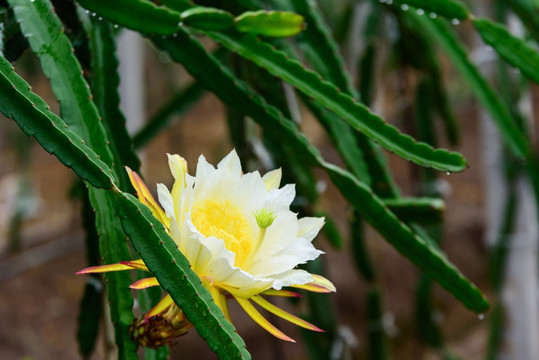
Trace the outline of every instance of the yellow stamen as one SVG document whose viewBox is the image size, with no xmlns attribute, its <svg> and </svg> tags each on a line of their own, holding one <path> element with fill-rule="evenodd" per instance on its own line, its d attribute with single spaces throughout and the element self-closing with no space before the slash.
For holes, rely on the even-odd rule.
<svg viewBox="0 0 539 360">
<path fill-rule="evenodd" d="M 250 225 L 247 220 L 235 205 L 228 200 L 223 203 L 219 203 L 211 200 L 206 200 L 196 204 L 192 210 L 192 219 L 195 226 L 205 237 L 213 236 L 223 240 L 227 249 L 236 254 L 235 262 L 235 266 L 241 267 L 244 261 L 251 252 L 253 243 L 253 236 Z"/>
</svg>

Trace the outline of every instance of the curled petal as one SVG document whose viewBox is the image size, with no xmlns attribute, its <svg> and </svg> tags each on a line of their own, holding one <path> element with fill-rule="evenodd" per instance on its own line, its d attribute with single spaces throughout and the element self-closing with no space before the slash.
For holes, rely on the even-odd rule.
<svg viewBox="0 0 539 360">
<path fill-rule="evenodd" d="M 301 296 L 300 294 L 295 292 L 286 290 L 281 290 L 269 289 L 267 290 L 262 292 L 261 294 L 271 296 L 290 297 L 296 297 L 300 298 Z"/>
<path fill-rule="evenodd" d="M 138 174 L 130 169 L 129 167 L 125 167 L 131 182 L 137 193 L 139 201 L 145 205 L 149 207 L 153 215 L 168 229 L 169 227 L 169 220 L 166 216 L 164 212 L 155 200 L 145 184 Z"/>
<path fill-rule="evenodd" d="M 324 332 L 323 330 L 312 324 L 306 321 L 283 310 L 272 304 L 260 296 L 255 296 L 250 298 L 259 305 L 268 311 L 294 324 L 309 330 L 320 332 Z"/>
<path fill-rule="evenodd" d="M 133 269 L 136 269 L 145 271 L 149 271 L 142 259 L 138 259 L 140 260 L 128 261 L 123 261 L 118 264 L 120 264 L 128 266 Z"/>
<path fill-rule="evenodd" d="M 145 318 L 148 319 L 165 311 L 174 303 L 170 295 L 168 293 L 161 301 L 146 314 Z"/>
<path fill-rule="evenodd" d="M 301 285 L 292 285 L 292 287 L 307 290 L 312 292 L 323 293 L 335 292 L 336 290 L 335 286 L 327 279 L 319 275 L 312 274 L 313 281 L 309 283 Z"/>
<path fill-rule="evenodd" d="M 149 287 L 158 286 L 160 285 L 156 278 L 155 277 L 151 277 L 149 278 L 145 278 L 137 281 L 131 285 L 130 286 L 131 289 L 135 289 L 137 290 L 144 289 Z"/>
<path fill-rule="evenodd" d="M 263 328 L 279 339 L 291 342 L 295 342 L 294 340 L 286 335 L 278 329 L 262 316 L 256 308 L 252 305 L 248 299 L 236 298 L 241 307 L 246 311 L 249 316 Z"/>
<path fill-rule="evenodd" d="M 129 270 L 133 268 L 132 266 L 127 265 L 123 263 L 119 263 L 117 264 L 113 264 L 89 267 L 79 271 L 76 274 L 102 273 L 107 272 L 118 271 Z"/>
</svg>

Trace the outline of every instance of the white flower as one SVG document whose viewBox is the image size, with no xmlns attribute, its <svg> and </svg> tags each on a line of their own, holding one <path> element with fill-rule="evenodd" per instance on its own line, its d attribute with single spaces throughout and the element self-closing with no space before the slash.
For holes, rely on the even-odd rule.
<svg viewBox="0 0 539 360">
<path fill-rule="evenodd" d="M 181 251 L 189 261 L 193 270 L 201 279 L 229 320 L 226 295 L 231 294 L 254 320 L 277 337 L 285 340 L 294 341 L 267 322 L 251 303 L 251 299 L 267 310 L 296 324 L 312 330 L 320 329 L 276 307 L 259 295 L 292 296 L 296 294 L 281 288 L 294 287 L 320 292 L 336 291 L 329 280 L 296 268 L 300 264 L 316 259 L 322 253 L 311 244 L 324 223 L 324 218 L 306 217 L 298 219 L 297 214 L 290 211 L 290 205 L 295 196 L 295 185 L 286 185 L 280 188 L 281 169 L 271 171 L 262 177 L 257 171 L 243 175 L 239 158 L 234 150 L 215 167 L 200 155 L 195 176 L 188 175 L 186 161 L 178 155 L 169 155 L 169 165 L 175 182 L 170 192 L 162 183 L 157 185 L 158 197 L 164 212 L 160 209 L 139 177 L 128 169 L 129 175 L 142 203 L 148 205 L 154 214 L 165 226 Z M 161 313 L 170 306 L 176 306 L 168 295 L 148 315 L 153 316 Z M 150 278 L 142 285 L 135 283 L 135 289 L 158 284 L 155 278 Z M 107 265 L 92 269 L 98 271 L 124 270 Z"/>
</svg>

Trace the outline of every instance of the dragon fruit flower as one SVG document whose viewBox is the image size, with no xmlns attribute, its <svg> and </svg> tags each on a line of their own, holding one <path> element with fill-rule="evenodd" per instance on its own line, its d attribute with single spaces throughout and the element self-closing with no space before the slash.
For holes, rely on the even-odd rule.
<svg viewBox="0 0 539 360">
<path fill-rule="evenodd" d="M 154 215 L 163 225 L 190 263 L 192 270 L 198 275 L 218 306 L 229 320 L 228 299 L 234 298 L 253 320 L 273 335 L 283 340 L 294 341 L 265 319 L 252 303 L 284 319 L 304 328 L 316 331 L 323 331 L 317 327 L 279 308 L 266 300 L 263 296 L 300 296 L 284 288 L 293 287 L 315 292 L 331 292 L 336 290 L 329 280 L 296 267 L 318 257 L 323 252 L 313 247 L 312 242 L 323 225 L 325 219 L 314 217 L 297 218 L 297 214 L 290 211 L 290 205 L 295 196 L 295 185 L 286 185 L 280 188 L 281 170 L 277 169 L 261 176 L 258 171 L 243 174 L 238 154 L 233 150 L 215 167 L 208 163 L 203 156 L 199 157 L 195 176 L 188 175 L 186 161 L 178 155 L 168 155 L 169 166 L 175 181 L 170 192 L 163 184 L 156 185 L 160 207 L 138 174 L 127 168 L 130 179 L 137 192 L 139 201 L 149 207 Z M 158 347 L 183 334 L 192 326 L 167 294 L 160 302 L 141 319 L 136 320 L 131 329 L 131 336 L 143 346 Z M 83 269 L 79 274 L 138 269 L 149 271 L 141 259 Z M 130 288 L 139 289 L 160 285 L 155 276 L 136 281 Z"/>
</svg>

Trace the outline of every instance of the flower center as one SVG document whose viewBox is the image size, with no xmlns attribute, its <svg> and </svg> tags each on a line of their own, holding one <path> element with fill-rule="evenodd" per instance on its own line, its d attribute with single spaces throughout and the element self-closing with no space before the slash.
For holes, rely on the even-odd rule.
<svg viewBox="0 0 539 360">
<path fill-rule="evenodd" d="M 228 200 L 223 203 L 219 203 L 211 200 L 206 200 L 196 204 L 192 210 L 191 214 L 193 223 L 198 230 L 206 237 L 213 236 L 223 240 L 226 248 L 236 254 L 234 266 L 240 267 L 251 251 L 254 240 L 250 225 L 246 219 L 236 206 Z"/>
</svg>

